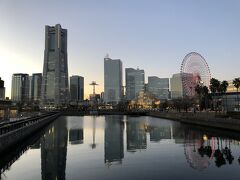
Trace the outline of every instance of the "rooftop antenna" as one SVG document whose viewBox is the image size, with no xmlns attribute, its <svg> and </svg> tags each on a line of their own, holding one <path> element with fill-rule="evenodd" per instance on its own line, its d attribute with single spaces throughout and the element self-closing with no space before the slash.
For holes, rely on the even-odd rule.
<svg viewBox="0 0 240 180">
<path fill-rule="evenodd" d="M 107 53 L 105 57 L 105 58 L 109 58 L 109 54 Z"/>
</svg>

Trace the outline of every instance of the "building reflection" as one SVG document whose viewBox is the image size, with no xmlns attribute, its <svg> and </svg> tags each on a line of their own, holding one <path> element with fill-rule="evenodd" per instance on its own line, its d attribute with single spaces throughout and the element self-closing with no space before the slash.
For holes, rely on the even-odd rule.
<svg viewBox="0 0 240 180">
<path fill-rule="evenodd" d="M 234 156 L 232 155 L 231 146 L 232 140 L 216 137 L 212 134 L 208 134 L 201 131 L 186 130 L 185 128 L 185 134 L 184 151 L 187 161 L 193 169 L 202 170 L 206 168 L 210 165 L 211 161 L 214 161 L 216 167 L 220 167 L 227 164 L 232 164 L 234 160 Z"/>
<path fill-rule="evenodd" d="M 127 151 L 132 152 L 138 151 L 136 150 L 146 149 L 147 145 L 147 140 L 146 136 L 147 126 L 144 122 L 139 121 L 139 119 L 137 120 L 133 117 L 129 117 L 128 115 L 127 120 Z"/>
<path fill-rule="evenodd" d="M 150 141 L 154 142 L 158 142 L 163 139 L 170 139 L 172 138 L 172 134 L 171 125 L 169 124 L 170 125 L 166 125 L 158 127 L 149 127 L 150 129 L 149 128 L 150 136 Z"/>
<path fill-rule="evenodd" d="M 57 179 L 62 180 L 60 179 L 65 179 L 66 159 L 67 153 L 67 144 L 68 132 L 66 124 L 66 118 L 64 117 L 60 117 L 59 119 L 53 122 L 53 123 L 41 139 L 41 159 L 42 175 L 42 179 L 44 180 Z"/>
<path fill-rule="evenodd" d="M 175 144 L 184 144 L 184 139 L 185 137 L 183 125 L 182 125 L 179 123 L 173 123 L 172 126 L 172 132 L 173 138 L 175 142 Z"/>
<path fill-rule="evenodd" d="M 92 144 L 89 146 L 93 149 L 95 149 L 97 145 L 96 142 L 96 116 L 93 116 L 92 127 Z"/>
<path fill-rule="evenodd" d="M 105 132 L 104 139 L 105 137 L 104 144 L 104 148 L 105 152 L 104 155 L 104 160 L 107 165 L 117 164 L 121 164 L 124 157 L 124 147 L 123 136 L 124 124 L 122 123 L 123 121 L 123 116 L 119 115 L 107 115 L 109 116 L 105 116 Z"/>
<path fill-rule="evenodd" d="M 69 132 L 69 143 L 73 145 L 78 144 L 83 144 L 83 129 L 70 129 Z"/>
</svg>

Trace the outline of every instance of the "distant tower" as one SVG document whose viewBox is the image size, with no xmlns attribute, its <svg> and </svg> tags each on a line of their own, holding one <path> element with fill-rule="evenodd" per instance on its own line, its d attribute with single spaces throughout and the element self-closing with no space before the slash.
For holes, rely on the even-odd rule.
<svg viewBox="0 0 240 180">
<path fill-rule="evenodd" d="M 122 100 L 123 96 L 122 92 L 122 63 L 120 59 L 110 59 L 108 53 L 104 59 L 104 102 L 107 103 L 113 103 L 115 104 Z"/>
<path fill-rule="evenodd" d="M 62 29 L 60 24 L 58 24 L 52 27 L 48 26 L 45 27 L 45 45 L 44 60 L 43 73 L 42 86 L 41 99 L 43 105 L 55 105 L 55 106 L 64 104 L 68 102 L 69 98 L 68 70 L 67 49 L 67 29 Z"/>
<path fill-rule="evenodd" d="M 95 98 L 95 86 L 99 84 L 96 83 L 96 81 L 93 81 L 88 85 L 92 85 L 93 87 L 93 95 Z"/>
</svg>

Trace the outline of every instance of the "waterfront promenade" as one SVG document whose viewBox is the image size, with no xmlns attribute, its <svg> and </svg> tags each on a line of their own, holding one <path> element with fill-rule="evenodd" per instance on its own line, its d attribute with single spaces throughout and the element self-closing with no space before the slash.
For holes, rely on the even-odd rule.
<svg viewBox="0 0 240 180">
<path fill-rule="evenodd" d="M 0 127 L 0 153 L 3 153 L 15 145 L 19 143 L 32 134 L 37 132 L 38 131 L 46 125 L 51 122 L 55 119 L 60 116 L 61 112 L 50 112 L 42 115 L 30 118 L 20 120 L 11 122 L 6 122 L 1 124 Z"/>
<path fill-rule="evenodd" d="M 149 112 L 148 115 L 150 116 L 179 121 L 183 123 L 187 123 L 195 125 L 208 126 L 208 127 L 219 128 L 229 130 L 240 131 L 240 119 L 234 118 L 234 116 L 223 115 L 219 113 L 213 112 L 199 112 L 195 113 L 191 112 Z"/>
</svg>

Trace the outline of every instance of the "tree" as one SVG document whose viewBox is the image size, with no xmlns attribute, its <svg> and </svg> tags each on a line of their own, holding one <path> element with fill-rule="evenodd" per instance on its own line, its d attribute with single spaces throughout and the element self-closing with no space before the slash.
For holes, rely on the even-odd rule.
<svg viewBox="0 0 240 180">
<path fill-rule="evenodd" d="M 220 92 L 225 94 L 227 90 L 228 85 L 229 85 L 227 81 L 226 82 L 225 80 L 221 82 L 220 86 L 219 90 L 220 88 Z M 227 105 L 227 98 L 226 100 L 226 107 Z M 226 95 L 226 97 L 227 97 L 227 96 Z"/>
<path fill-rule="evenodd" d="M 220 81 L 214 78 L 211 78 L 210 83 L 210 89 L 212 93 L 214 93 L 219 92 L 220 88 Z"/>
<path fill-rule="evenodd" d="M 219 92 L 220 88 L 220 81 L 214 78 L 211 78 L 210 83 L 210 89 L 214 96 L 215 96 L 216 93 Z M 216 109 L 215 106 L 214 97 L 213 99 L 213 105 L 214 111 Z"/>
<path fill-rule="evenodd" d="M 240 85 L 240 78 L 235 78 L 233 81 L 234 86 L 237 88 L 237 97 L 238 107 L 237 105 L 239 111 L 239 101 L 238 92 Z"/>
<path fill-rule="evenodd" d="M 207 86 L 205 86 L 197 85 L 195 88 L 195 92 L 196 92 L 199 98 L 199 102 L 200 108 L 201 110 L 205 108 L 206 110 L 207 106 L 208 94 L 209 91 Z"/>
</svg>

